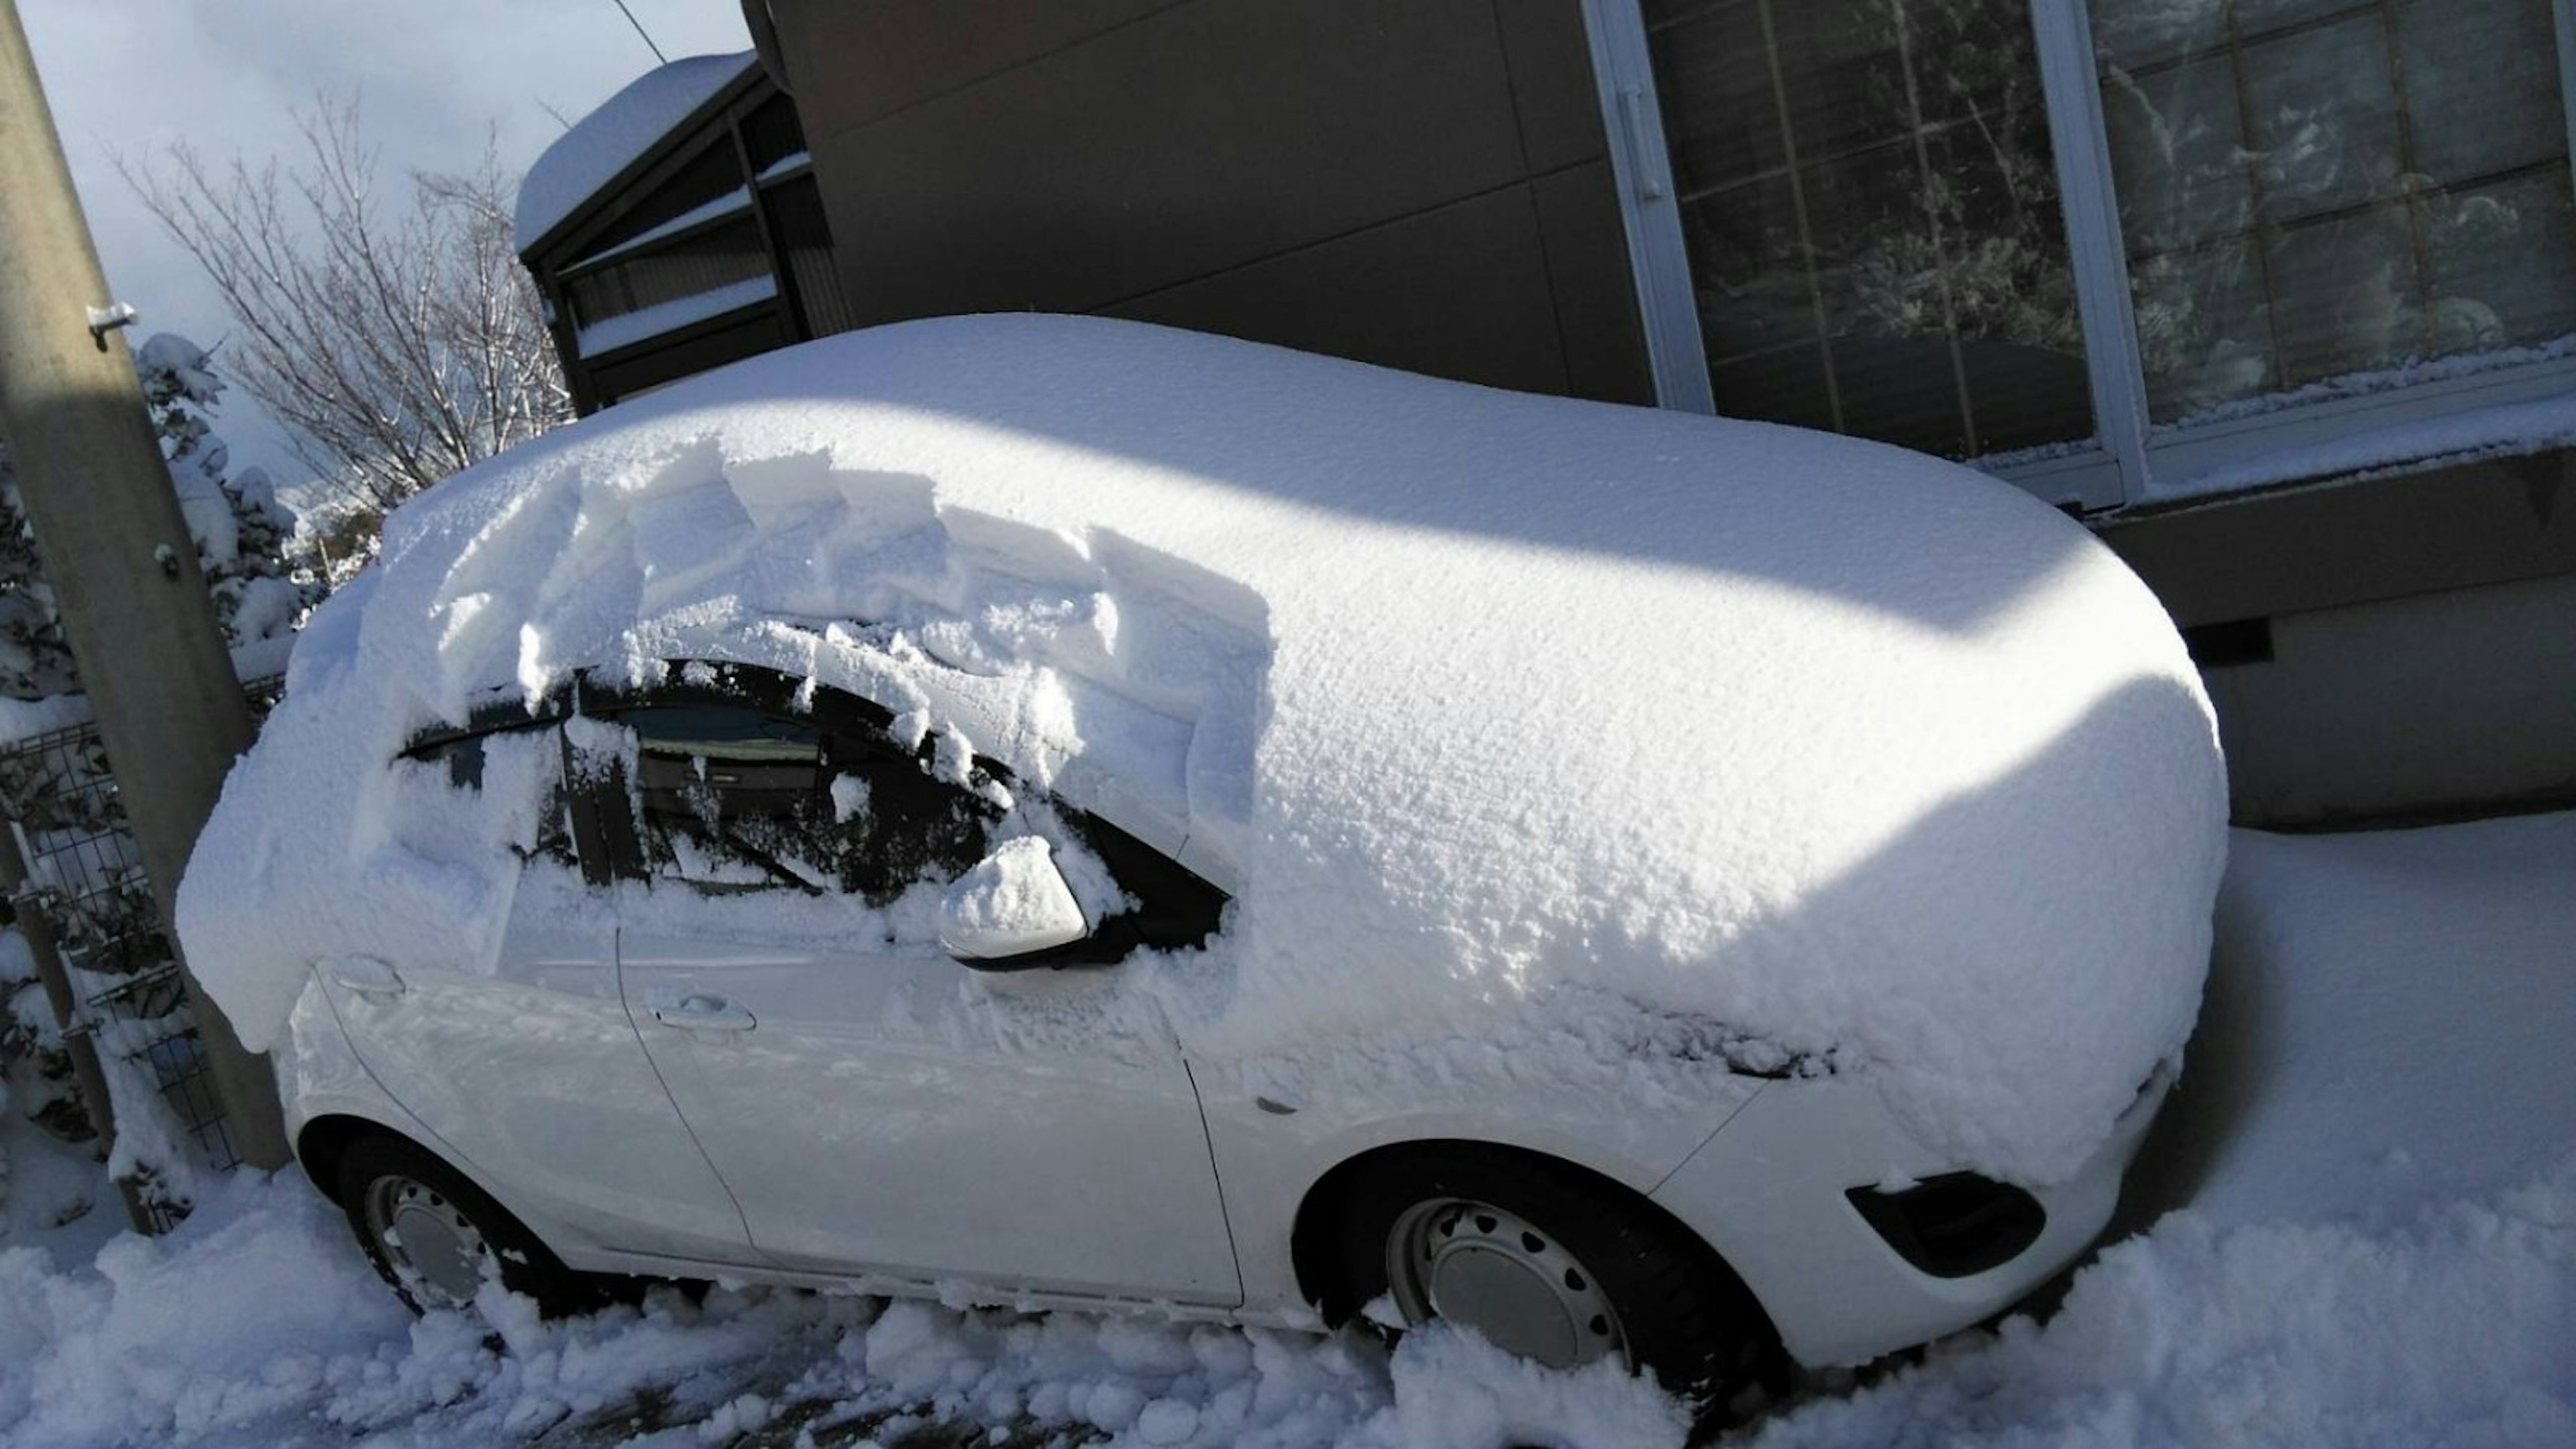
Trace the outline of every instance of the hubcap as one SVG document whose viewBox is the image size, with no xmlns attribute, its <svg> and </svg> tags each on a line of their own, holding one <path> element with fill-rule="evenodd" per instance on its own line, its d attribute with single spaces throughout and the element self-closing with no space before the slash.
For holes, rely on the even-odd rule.
<svg viewBox="0 0 2576 1449">
<path fill-rule="evenodd" d="M 1625 1337 L 1614 1308 L 1592 1272 L 1554 1238 L 1516 1216 L 1486 1204 L 1460 1199 L 1438 1199 L 1414 1205 L 1397 1219 L 1386 1246 L 1389 1289 L 1406 1322 L 1417 1324 L 1435 1317 L 1472 1327 L 1501 1349 L 1563 1369 L 1626 1353 Z"/>
<path fill-rule="evenodd" d="M 460 1308 L 471 1304 L 488 1268 L 496 1265 L 479 1229 L 452 1201 L 420 1182 L 397 1174 L 377 1178 L 366 1194 L 366 1217 L 371 1236 L 399 1279 L 426 1307 Z"/>
</svg>

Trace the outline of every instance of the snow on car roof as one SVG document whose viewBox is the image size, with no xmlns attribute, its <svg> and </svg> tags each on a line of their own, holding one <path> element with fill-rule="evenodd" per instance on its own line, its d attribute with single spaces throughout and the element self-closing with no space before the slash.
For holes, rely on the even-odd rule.
<svg viewBox="0 0 2576 1449">
<path fill-rule="evenodd" d="M 1124 823 L 1236 894 L 1227 931 L 1173 1001 L 1194 1052 L 1255 1070 L 1328 1070 L 1355 1054 L 1447 1074 L 1504 1046 L 1522 1075 L 1580 1056 L 1688 1058 L 1708 1039 L 1875 1077 L 1906 1127 L 1965 1166 L 2032 1181 L 2071 1173 L 2193 1023 L 2224 848 L 2224 780 L 2206 700 L 2173 627 L 2144 585 L 2075 523 L 1983 474 L 1889 447 L 1782 427 L 1496 391 L 1196 334 L 1096 319 L 1017 316 L 932 320 L 843 335 L 753 359 L 592 417 L 453 478 L 395 513 L 381 564 L 318 611 L 265 737 L 229 783 L 182 890 L 181 929 L 195 967 L 251 1046 L 274 1039 L 313 959 L 491 950 L 512 861 L 502 842 L 402 826 L 383 762 L 418 728 L 463 719 L 488 685 L 512 681 L 532 698 L 590 664 L 648 678 L 661 659 L 728 656 L 869 695 Z"/>
<path fill-rule="evenodd" d="M 647 71 L 582 118 L 543 151 L 522 180 L 515 209 L 513 249 L 525 252 L 725 85 L 758 61 L 754 51 L 685 57 Z"/>
</svg>

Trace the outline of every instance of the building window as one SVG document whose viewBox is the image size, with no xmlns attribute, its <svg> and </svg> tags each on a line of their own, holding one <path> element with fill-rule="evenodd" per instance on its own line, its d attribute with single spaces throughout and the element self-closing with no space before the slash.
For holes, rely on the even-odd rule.
<svg viewBox="0 0 2576 1449">
<path fill-rule="evenodd" d="M 2097 507 L 2268 480 L 2259 455 L 2289 456 L 2297 444 L 2561 390 L 2576 382 L 2576 188 L 2571 188 L 2566 0 L 1585 0 L 1660 383 L 1668 402 L 1876 437 L 1995 468 L 2056 500 Z"/>
<path fill-rule="evenodd" d="M 2176 421 L 2270 393 L 2417 362 L 2550 341 L 2576 331 L 2576 218 L 2549 0 L 2235 0 L 2094 0 L 2093 21 L 2102 101 L 2148 398 L 2155 422 Z"/>
<path fill-rule="evenodd" d="M 2094 429 L 2047 120 L 2024 0 L 1898 4 L 1883 0 L 1650 0 L 1645 13 L 1715 402 L 1719 411 L 1858 433 L 1961 459 L 2088 438 Z"/>
<path fill-rule="evenodd" d="M 600 323 L 703 296 L 719 294 L 739 283 L 770 276 L 770 263 L 756 226 L 745 213 L 689 234 L 673 241 L 648 247 L 637 246 L 576 272 L 568 267 L 562 281 L 578 329 L 596 328 Z"/>
</svg>

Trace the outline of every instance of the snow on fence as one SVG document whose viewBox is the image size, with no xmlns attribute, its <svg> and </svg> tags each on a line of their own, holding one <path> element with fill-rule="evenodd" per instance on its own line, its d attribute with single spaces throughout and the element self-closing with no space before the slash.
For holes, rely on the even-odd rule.
<svg viewBox="0 0 2576 1449">
<path fill-rule="evenodd" d="M 123 816 L 112 771 L 94 725 L 79 723 L 0 746 L 0 813 L 7 817 L 23 876 L 7 902 L 31 946 L 44 940 L 59 957 L 71 1006 L 61 1034 L 76 1058 L 76 1091 L 84 1096 L 104 1090 L 116 1141 L 110 1172 L 125 1192 L 138 1230 L 165 1231 L 188 1213 L 197 1171 L 227 1171 L 240 1161 L 223 1102 L 217 1096 L 185 983 Z M 255 724 L 263 720 L 284 686 L 274 674 L 243 683 Z M 94 1044 L 95 1071 L 78 1062 L 77 1037 Z M 92 1122 L 103 1118 L 86 1099 L 80 1105 Z"/>
</svg>

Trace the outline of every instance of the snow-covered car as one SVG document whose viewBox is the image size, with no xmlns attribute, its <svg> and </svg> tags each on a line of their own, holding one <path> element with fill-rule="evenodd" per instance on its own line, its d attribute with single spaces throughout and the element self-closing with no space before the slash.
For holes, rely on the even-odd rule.
<svg viewBox="0 0 2576 1449">
<path fill-rule="evenodd" d="M 1100 320 L 1024 317 L 906 323 L 770 354 L 593 417 L 442 484 L 391 517 L 381 561 L 316 613 L 264 736 L 231 777 L 180 893 L 184 947 L 247 1044 L 272 1052 L 301 1163 L 416 1307 L 463 1303 L 488 1279 L 564 1302 L 577 1271 L 712 1277 L 1041 1306 L 1118 1306 L 1262 1324 L 1453 1319 L 1551 1365 L 1617 1356 L 1705 1399 L 1781 1349 L 1806 1364 L 1855 1363 L 1987 1317 L 2072 1259 L 2099 1232 L 2195 1018 L 2223 849 L 2223 777 L 2208 706 L 2176 634 L 2147 590 L 2075 523 L 1986 476 L 1888 447 L 1783 428 L 1485 390 L 1214 338 Z"/>
</svg>

